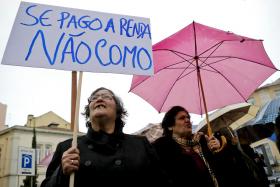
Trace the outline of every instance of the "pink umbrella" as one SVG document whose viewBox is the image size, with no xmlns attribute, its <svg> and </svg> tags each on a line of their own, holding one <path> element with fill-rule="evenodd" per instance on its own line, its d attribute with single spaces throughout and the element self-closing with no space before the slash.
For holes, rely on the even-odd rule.
<svg viewBox="0 0 280 187">
<path fill-rule="evenodd" d="M 246 101 L 252 92 L 258 87 L 271 75 L 277 71 L 265 51 L 262 41 L 238 35 L 213 28 L 194 22 L 178 32 L 163 40 L 153 46 L 153 53 L 154 69 L 155 75 L 151 76 L 133 76 L 130 91 L 138 95 L 144 99 L 160 112 L 166 112 L 171 106 L 180 105 L 186 108 L 189 112 L 197 114 L 206 114 L 206 118 L 208 126 L 208 135 L 212 134 L 208 118 L 207 110 L 211 111 L 227 105 Z"/>
</svg>

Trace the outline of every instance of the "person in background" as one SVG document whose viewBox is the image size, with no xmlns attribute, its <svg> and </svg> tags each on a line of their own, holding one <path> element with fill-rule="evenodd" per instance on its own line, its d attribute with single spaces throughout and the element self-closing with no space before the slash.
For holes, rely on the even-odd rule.
<svg viewBox="0 0 280 187">
<path fill-rule="evenodd" d="M 101 87 L 94 91 L 92 93 L 88 99 L 88 103 L 85 107 L 84 113 L 88 130 L 87 134 L 78 138 L 77 148 L 71 146 L 72 139 L 59 143 L 55 152 L 52 160 L 48 167 L 45 180 L 42 182 L 41 187 L 69 187 L 69 182 L 70 174 L 75 173 L 75 187 L 106 186 L 129 186 L 166 185 L 164 173 L 160 168 L 155 150 L 145 137 L 125 134 L 123 132 L 123 128 L 125 124 L 124 118 L 127 114 L 120 99 L 109 89 Z"/>
<path fill-rule="evenodd" d="M 227 140 L 227 144 L 222 151 L 219 159 L 221 163 L 225 163 L 221 165 L 218 165 L 217 170 L 217 174 L 221 184 L 228 187 L 246 187 L 250 186 L 259 187 L 269 187 L 267 175 L 266 177 L 261 176 L 261 172 L 253 160 L 246 154 L 243 151 L 240 147 L 238 137 L 231 127 L 224 127 L 214 134 L 217 138 L 223 135 Z"/>
<path fill-rule="evenodd" d="M 215 169 L 214 165 L 215 155 L 214 151 L 220 148 L 220 143 L 214 136 L 210 137 L 200 132 L 195 134 L 192 133 L 192 125 L 188 111 L 184 108 L 180 106 L 174 106 L 168 111 L 166 113 L 162 121 L 161 125 L 163 129 L 163 136 L 157 139 L 152 143 L 156 150 L 160 158 L 162 165 L 170 179 L 173 186 L 184 186 L 209 187 L 218 187 L 219 183 L 215 175 Z"/>
<path fill-rule="evenodd" d="M 280 106 L 279 109 L 277 117 L 275 119 L 275 128 L 276 142 L 277 147 L 280 152 Z"/>
<path fill-rule="evenodd" d="M 263 165 L 260 165 L 259 161 L 259 156 L 250 145 L 243 140 L 241 142 L 240 140 L 240 145 L 242 152 L 248 156 L 254 163 L 257 167 L 258 168 L 254 170 L 257 172 L 256 175 L 259 179 L 261 186 L 269 186 L 269 184 L 268 177 L 264 168 Z"/>
<path fill-rule="evenodd" d="M 261 170 L 263 171 L 264 176 L 268 177 L 266 173 L 264 168 L 267 167 L 266 163 L 265 162 L 263 154 L 256 152 L 256 154 L 255 161 L 257 165 L 260 169 Z"/>
</svg>

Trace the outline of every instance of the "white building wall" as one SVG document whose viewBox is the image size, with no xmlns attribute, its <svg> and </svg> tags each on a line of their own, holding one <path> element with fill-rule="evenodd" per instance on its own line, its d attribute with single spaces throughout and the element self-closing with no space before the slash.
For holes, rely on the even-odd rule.
<svg viewBox="0 0 280 187">
<path fill-rule="evenodd" d="M 22 139 L 22 138 L 21 134 L 17 133 L 14 134 L 14 135 L 9 138 L 9 143 L 11 147 L 10 152 L 11 157 L 10 158 L 10 167 L 8 172 L 9 180 L 9 186 L 17 186 L 17 182 L 18 174 L 17 175 L 18 169 L 18 146 L 20 143 L 21 142 L 25 142 Z"/>
<path fill-rule="evenodd" d="M 17 171 L 18 173 L 18 147 L 32 147 L 32 142 L 33 132 L 32 128 L 24 127 L 12 127 L 12 129 L 6 129 L 7 133 L 1 134 L 0 130 L 0 147 L 2 146 L 4 150 L 1 150 L 0 171 L 0 187 L 20 187 L 20 185 L 23 185 L 23 180 L 27 176 L 18 176 Z M 54 152 L 58 143 L 67 139 L 72 138 L 72 132 L 68 131 L 62 131 L 58 129 L 42 129 L 44 130 L 38 128 L 36 131 L 37 143 L 38 144 L 46 145 L 47 144 L 52 146 L 51 151 Z M 37 179 L 38 183 L 37 183 L 39 187 L 41 183 L 45 177 L 45 173 L 48 166 L 37 165 L 37 174 L 39 175 Z"/>
</svg>

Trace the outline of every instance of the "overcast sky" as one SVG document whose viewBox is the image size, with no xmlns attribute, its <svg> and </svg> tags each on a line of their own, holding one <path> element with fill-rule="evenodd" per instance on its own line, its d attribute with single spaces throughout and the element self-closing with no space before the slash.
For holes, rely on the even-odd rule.
<svg viewBox="0 0 280 187">
<path fill-rule="evenodd" d="M 272 61 L 279 70 L 280 66 L 280 13 L 279 9 L 280 5 L 280 0 L 192 0 L 194 1 L 186 0 L 159 1 L 143 0 L 140 1 L 130 0 L 34 0 L 29 2 L 31 2 L 89 10 L 126 15 L 150 18 L 152 38 L 152 43 L 154 44 L 176 32 L 192 22 L 193 21 L 223 30 L 233 32 L 237 34 L 257 39 L 263 39 L 265 48 Z M 67 71 L 35 68 L 10 66 L 0 64 L 0 102 L 8 106 L 6 122 L 9 126 L 18 125 L 25 125 L 28 113 L 38 116 L 50 111 L 53 111 L 66 120 L 70 122 L 71 102 L 71 72 Z M 101 86 L 111 89 L 123 99 L 126 108 L 129 114 L 125 128 L 125 132 L 130 133 L 134 132 L 144 127 L 149 123 L 157 123 L 161 121 L 163 114 L 159 114 L 154 108 L 145 101 L 132 93 L 128 93 L 133 75 L 90 73 L 84 73 L 82 85 L 80 113 L 82 111 L 88 97 L 93 90 Z M 0 40 L 0 61 L 1 61 L 20 2 L 19 0 L 10 0 L 8 1 L 0 0 L 0 21 L 1 25 Z M 280 77 L 280 73 L 276 73 L 264 83 L 269 83 Z M 191 114 L 194 124 L 198 124 L 201 119 L 200 116 Z M 83 118 L 80 114 L 80 130 L 86 132 Z"/>
</svg>

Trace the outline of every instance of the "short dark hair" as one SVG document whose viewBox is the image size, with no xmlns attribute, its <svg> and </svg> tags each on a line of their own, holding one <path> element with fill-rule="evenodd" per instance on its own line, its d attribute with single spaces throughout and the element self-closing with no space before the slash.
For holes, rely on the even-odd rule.
<svg viewBox="0 0 280 187">
<path fill-rule="evenodd" d="M 123 103 L 121 99 L 117 96 L 115 95 L 113 91 L 104 87 L 101 87 L 93 91 L 88 99 L 88 103 L 84 108 L 84 112 L 81 114 L 84 115 L 87 122 L 86 121 L 86 126 L 89 127 L 90 125 L 89 117 L 90 113 L 89 105 L 90 103 L 89 98 L 94 95 L 99 91 L 102 90 L 106 90 L 110 92 L 111 93 L 116 104 L 116 113 L 115 128 L 115 132 L 121 132 L 125 124 L 124 118 L 127 116 L 127 112 L 123 105 Z"/>
<path fill-rule="evenodd" d="M 173 106 L 172 108 L 167 111 L 162 121 L 161 125 L 163 129 L 163 136 L 172 136 L 172 131 L 168 129 L 170 128 L 168 127 L 171 127 L 175 125 L 175 118 L 178 113 L 182 111 L 189 113 L 188 112 L 185 108 L 184 108 L 180 106 Z"/>
</svg>

